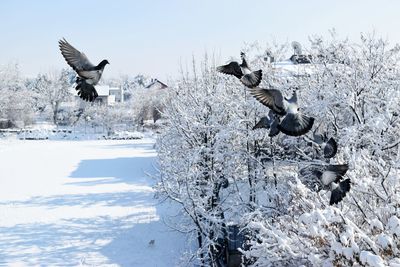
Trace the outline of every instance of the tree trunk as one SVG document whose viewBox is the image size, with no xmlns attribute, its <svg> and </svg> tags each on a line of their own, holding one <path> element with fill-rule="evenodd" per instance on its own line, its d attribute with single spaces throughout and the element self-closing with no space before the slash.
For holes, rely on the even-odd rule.
<svg viewBox="0 0 400 267">
<path fill-rule="evenodd" d="M 57 100 L 53 106 L 53 122 L 56 126 L 57 124 L 57 116 L 59 108 L 59 103 Z"/>
</svg>

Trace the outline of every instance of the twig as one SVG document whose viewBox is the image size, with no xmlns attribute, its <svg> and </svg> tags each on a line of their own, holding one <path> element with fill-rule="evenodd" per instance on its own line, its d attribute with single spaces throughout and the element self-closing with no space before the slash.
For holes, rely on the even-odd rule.
<svg viewBox="0 0 400 267">
<path fill-rule="evenodd" d="M 356 204 L 356 205 L 360 211 L 361 211 L 364 216 L 364 219 L 367 223 L 367 217 L 365 213 L 357 201 L 354 197 L 355 196 L 351 195 L 353 199 Z"/>
<path fill-rule="evenodd" d="M 356 117 L 359 124 L 361 124 L 361 120 L 354 107 L 350 105 L 351 110 L 352 110 Z"/>
<path fill-rule="evenodd" d="M 391 149 L 399 145 L 400 144 L 400 140 L 395 143 L 391 145 L 389 145 L 381 149 L 382 151 L 386 150 Z"/>
<path fill-rule="evenodd" d="M 387 173 L 384 177 L 381 182 L 381 185 L 385 192 L 388 197 L 389 195 L 384 185 L 384 183 L 388 176 L 391 170 L 391 166 L 392 167 L 390 164 L 389 169 Z"/>
</svg>

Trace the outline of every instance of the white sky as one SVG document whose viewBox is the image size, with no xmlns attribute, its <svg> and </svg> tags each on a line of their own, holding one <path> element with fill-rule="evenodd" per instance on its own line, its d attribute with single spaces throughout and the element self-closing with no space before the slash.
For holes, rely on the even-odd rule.
<svg viewBox="0 0 400 267">
<path fill-rule="evenodd" d="M 95 65 L 103 59 L 108 59 L 111 64 L 106 66 L 105 77 L 118 77 L 123 74 L 134 75 L 141 73 L 164 80 L 178 75 L 180 63 L 190 62 L 193 55 L 200 58 L 207 51 L 215 54 L 222 64 L 232 56 L 237 57 L 245 42 L 258 41 L 262 44 L 274 40 L 281 42 L 297 40 L 306 45 L 308 36 L 312 34 L 327 35 L 330 29 L 335 28 L 339 36 L 356 40 L 362 32 L 370 32 L 374 30 L 394 44 L 400 41 L 400 1 L 390 0 L 373 1 L 369 0 L 338 0 L 334 1 L 312 0 L 263 1 L 207 0 L 200 1 L 190 0 L 115 1 L 95 0 L 82 1 L 74 0 L 65 1 L 43 0 L 39 1 L 21 0 L 1 0 L 0 5 L 0 65 L 17 62 L 23 74 L 30 76 L 67 66 L 58 49 L 57 41 L 63 36 L 77 48 L 84 52 Z"/>
</svg>

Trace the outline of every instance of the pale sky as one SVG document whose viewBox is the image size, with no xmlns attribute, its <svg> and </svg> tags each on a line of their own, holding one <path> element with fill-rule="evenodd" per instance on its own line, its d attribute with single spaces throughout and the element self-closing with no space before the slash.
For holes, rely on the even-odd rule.
<svg viewBox="0 0 400 267">
<path fill-rule="evenodd" d="M 73 45 L 88 56 L 92 63 L 97 64 L 103 59 L 108 59 L 111 64 L 107 66 L 103 76 L 110 78 L 125 74 L 134 76 L 141 73 L 163 80 L 178 75 L 180 63 L 190 62 L 193 55 L 200 59 L 206 51 L 216 54 L 222 64 L 232 56 L 237 57 L 245 42 L 257 41 L 261 44 L 274 39 L 281 42 L 297 40 L 306 45 L 308 36 L 314 34 L 327 35 L 330 29 L 335 28 L 339 36 L 356 40 L 362 32 L 370 32 L 374 30 L 393 44 L 400 43 L 400 1 L 392 0 L 337 0 L 333 1 L 315 0 L 268 1 L 202 0 L 145 0 L 141 1 L 117 0 L 112 1 L 98 0 L 59 0 L 0 0 L 0 65 L 17 62 L 24 75 L 33 76 L 39 73 L 68 67 L 59 51 L 57 42 L 63 36 Z"/>
</svg>

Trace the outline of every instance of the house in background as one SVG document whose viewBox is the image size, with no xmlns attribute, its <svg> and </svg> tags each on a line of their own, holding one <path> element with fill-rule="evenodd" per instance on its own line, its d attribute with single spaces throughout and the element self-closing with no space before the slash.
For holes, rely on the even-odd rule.
<svg viewBox="0 0 400 267">
<path fill-rule="evenodd" d="M 149 112 L 150 113 L 149 115 L 153 120 L 154 123 L 159 119 L 161 118 L 162 104 L 161 106 L 160 102 L 154 102 L 152 106 L 150 107 Z M 150 84 L 145 88 L 150 91 L 148 92 L 154 92 L 152 93 L 156 92 L 154 91 L 163 90 L 169 87 L 164 83 L 160 81 L 157 79 L 152 79 Z M 162 93 L 160 94 L 156 94 L 162 97 L 163 94 Z"/>
<path fill-rule="evenodd" d="M 168 86 L 162 82 L 157 79 L 152 79 L 150 84 L 145 87 L 148 89 L 155 90 L 159 89 L 163 89 L 168 88 Z"/>
<path fill-rule="evenodd" d="M 95 88 L 98 94 L 98 96 L 95 100 L 94 102 L 97 103 L 108 105 L 113 105 L 115 102 L 115 98 L 114 96 L 110 98 L 109 89 L 110 87 L 107 85 L 96 85 Z"/>
<path fill-rule="evenodd" d="M 115 100 L 115 102 L 124 102 L 124 97 L 122 87 L 110 87 L 109 90 L 109 94 L 110 96 L 114 96 Z"/>
</svg>

